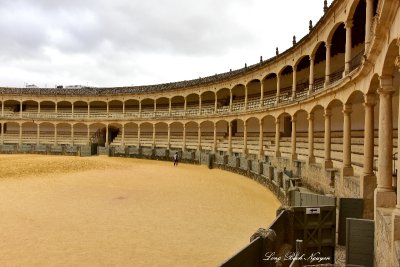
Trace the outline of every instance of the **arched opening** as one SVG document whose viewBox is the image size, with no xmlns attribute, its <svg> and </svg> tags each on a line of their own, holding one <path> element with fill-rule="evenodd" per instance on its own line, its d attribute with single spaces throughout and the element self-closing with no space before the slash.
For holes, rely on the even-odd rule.
<svg viewBox="0 0 400 267">
<path fill-rule="evenodd" d="M 156 99 L 156 114 L 154 114 L 158 117 L 168 117 L 169 115 L 169 99 L 165 97 L 161 97 L 161 98 Z"/>
<path fill-rule="evenodd" d="M 39 142 L 41 144 L 49 144 L 53 145 L 55 142 L 55 126 L 54 124 L 45 122 L 46 123 L 41 123 L 40 126 L 39 137 L 40 135 Z"/>
<path fill-rule="evenodd" d="M 263 86 L 264 94 L 263 105 L 267 107 L 273 106 L 274 105 L 276 101 L 277 87 L 277 75 L 274 73 L 270 73 L 272 74 L 268 74 L 263 80 Z"/>
<path fill-rule="evenodd" d="M 226 88 L 224 88 L 217 91 L 217 113 L 225 113 L 229 112 L 230 100 L 230 90 Z"/>
<path fill-rule="evenodd" d="M 100 146 L 104 146 L 105 145 L 106 137 L 106 133 L 105 124 L 101 123 L 94 123 L 96 124 L 91 124 L 89 129 L 90 133 L 90 142 L 91 144 L 95 144 Z"/>
<path fill-rule="evenodd" d="M 309 125 L 308 118 L 308 113 L 304 110 L 300 110 L 295 113 L 294 117 L 296 121 L 296 132 L 294 133 L 296 137 L 296 147 L 297 159 L 304 160 L 302 161 L 307 161 L 309 153 L 308 148 L 308 123 Z M 290 145 L 291 141 L 291 137 L 283 137 L 281 138 L 282 148 L 282 152 L 285 150 L 289 149 L 287 146 L 288 142 Z"/>
<path fill-rule="evenodd" d="M 130 99 L 125 101 L 125 117 L 131 118 L 129 117 L 137 118 L 139 114 L 139 101 L 134 99 Z M 122 111 L 122 105 L 120 110 Z M 111 105 L 110 108 L 111 110 Z M 116 113 L 118 113 L 117 111 Z"/>
<path fill-rule="evenodd" d="M 186 149 L 191 150 L 196 150 L 198 147 L 198 142 L 197 144 L 198 136 L 198 124 L 195 122 L 187 122 L 185 128 L 186 126 Z"/>
<path fill-rule="evenodd" d="M 74 135 L 73 141 L 74 145 L 87 145 L 89 144 L 88 131 L 88 127 L 86 124 L 82 123 L 77 123 L 73 125 Z"/>
<path fill-rule="evenodd" d="M 143 147 L 153 147 L 153 124 L 146 122 L 141 124 L 140 125 L 140 145 Z"/>
<path fill-rule="evenodd" d="M 278 139 L 275 132 L 275 147 L 274 151 L 276 156 L 287 157 L 285 158 L 290 158 L 291 154 L 291 149 L 290 145 L 291 143 L 290 139 L 292 134 L 292 119 L 291 115 L 285 112 L 279 115 L 277 120 L 279 121 L 279 137 Z M 276 132 L 276 123 L 275 126 L 275 130 Z"/>
<path fill-rule="evenodd" d="M 215 93 L 211 91 L 206 91 L 201 95 L 202 105 L 202 114 L 205 115 L 214 114 L 215 108 Z"/>
<path fill-rule="evenodd" d="M 315 51 L 312 56 L 313 58 L 314 56 L 314 80 L 312 86 L 313 93 L 322 90 L 324 87 L 326 71 L 326 43 L 322 42 L 319 42 L 317 46 Z"/>
<path fill-rule="evenodd" d="M 168 124 L 163 122 L 158 122 L 160 123 L 155 124 L 155 146 L 158 148 L 167 148 L 168 146 Z"/>
<path fill-rule="evenodd" d="M 123 105 L 122 101 L 117 100 L 113 100 L 108 103 L 109 109 L 109 114 L 108 112 L 109 117 L 114 118 L 118 118 L 123 112 Z"/>
<path fill-rule="evenodd" d="M 316 105 L 311 112 L 313 116 L 314 124 L 314 150 L 315 162 L 318 163 L 323 164 L 324 160 L 324 143 L 325 123 L 324 112 L 325 112 L 324 108 L 320 105 Z"/>
<path fill-rule="evenodd" d="M 247 153 L 250 155 L 255 155 L 253 156 L 259 155 L 259 138 L 260 134 L 259 119 L 254 117 L 248 119 L 246 123 L 247 125 Z"/>
<path fill-rule="evenodd" d="M 259 108 L 260 104 L 261 96 L 261 84 L 260 80 L 256 79 L 251 81 L 247 84 L 248 102 L 248 107 L 247 105 L 248 110 L 251 110 Z"/>
<path fill-rule="evenodd" d="M 71 125 L 68 123 L 60 123 L 56 125 L 57 129 L 57 144 L 62 145 L 68 145 L 72 144 L 72 132 Z"/>
<path fill-rule="evenodd" d="M 232 128 L 232 152 L 238 155 L 243 153 L 244 139 L 244 121 L 240 119 L 236 119 L 231 122 Z"/>
<path fill-rule="evenodd" d="M 90 102 L 90 117 L 99 118 L 106 118 L 107 116 L 107 103 L 103 101 L 94 101 Z"/>
<path fill-rule="evenodd" d="M 279 75 L 280 93 L 279 98 L 279 102 L 285 102 L 291 100 L 292 95 L 293 81 L 293 70 L 292 66 L 286 66 L 280 71 Z"/>
<path fill-rule="evenodd" d="M 88 116 L 88 103 L 83 101 L 76 101 L 78 102 L 74 102 L 74 117 L 79 118 L 84 118 Z"/>
<path fill-rule="evenodd" d="M 296 65 L 294 77 L 296 77 L 296 88 L 294 98 L 297 98 L 295 99 L 306 97 L 308 92 L 309 86 L 310 66 L 310 60 L 309 56 L 305 56 L 300 59 Z"/>
<path fill-rule="evenodd" d="M 346 31 L 344 23 L 339 23 L 336 27 L 333 33 L 331 41 L 331 48 L 330 66 L 329 83 L 331 84 L 336 82 L 342 79 L 345 66 L 345 57 Z"/>
<path fill-rule="evenodd" d="M 221 120 L 216 123 L 217 137 L 217 147 L 216 149 L 221 153 L 219 154 L 223 154 L 228 151 L 228 141 L 229 127 L 228 122 L 224 120 Z"/>
<path fill-rule="evenodd" d="M 213 122 L 207 121 L 201 123 L 201 148 L 202 150 L 211 151 L 213 148 L 213 141 L 214 139 L 213 134 L 214 130 L 214 126 Z"/>
<path fill-rule="evenodd" d="M 138 146 L 138 125 L 135 123 L 131 122 L 124 125 L 124 142 L 125 146 Z M 110 133 L 110 128 L 109 131 Z"/>
<path fill-rule="evenodd" d="M 269 156 L 273 156 L 274 154 L 275 146 L 274 148 L 275 140 L 275 118 L 270 115 L 265 116 L 267 117 L 262 118 L 261 122 L 263 127 L 262 126 L 263 132 L 263 151 L 264 155 Z"/>
<path fill-rule="evenodd" d="M 170 124 L 170 147 L 175 149 L 184 147 L 183 146 L 183 124 L 179 122 L 172 122 L 174 123 Z"/>
<path fill-rule="evenodd" d="M 184 115 L 184 106 L 185 98 L 182 96 L 176 96 L 171 99 L 171 106 L 172 110 L 171 111 L 171 115 L 174 117 L 183 117 Z"/>
<path fill-rule="evenodd" d="M 353 26 L 351 30 L 352 39 L 351 42 L 352 46 L 351 47 L 351 51 L 350 72 L 357 68 L 357 67 L 361 65 L 362 57 L 364 53 L 365 49 L 365 35 L 366 27 L 365 29 L 366 21 L 366 1 L 365 0 L 361 1 L 358 1 L 357 6 L 353 15 L 352 20 Z"/>
<path fill-rule="evenodd" d="M 33 115 L 38 113 L 38 102 L 36 101 L 30 100 L 26 100 L 28 101 L 23 101 L 22 108 L 23 106 L 23 117 L 30 117 L 30 115 Z"/>
<path fill-rule="evenodd" d="M 7 100 L 5 101 L 4 102 L 4 117 L 12 117 L 17 116 L 19 115 L 20 107 L 20 102 L 16 100 Z"/>
<path fill-rule="evenodd" d="M 61 101 L 57 103 L 57 116 L 60 117 L 67 117 L 67 118 L 71 117 L 72 113 L 72 103 L 67 101 Z"/>
<path fill-rule="evenodd" d="M 245 102 L 245 86 L 241 84 L 237 85 L 232 88 L 232 112 L 243 110 L 244 110 Z"/>
<path fill-rule="evenodd" d="M 8 122 L 4 124 L 4 143 L 7 144 L 18 144 L 19 142 L 19 131 L 20 127 L 18 123 L 14 122 Z"/>
<path fill-rule="evenodd" d="M 186 97 L 187 105 L 187 109 L 186 114 L 190 116 L 197 115 L 199 114 L 199 95 L 194 93 L 187 96 Z"/>
<path fill-rule="evenodd" d="M 155 101 L 152 99 L 147 98 L 141 101 L 141 117 L 146 118 L 150 118 L 154 116 L 154 105 Z"/>
<path fill-rule="evenodd" d="M 108 141 L 111 147 L 112 146 L 122 146 L 122 125 L 118 123 L 112 123 L 108 125 L 109 134 L 108 139 L 109 139 Z"/>
<path fill-rule="evenodd" d="M 54 114 L 56 111 L 56 106 L 55 102 L 47 101 L 43 101 L 41 102 L 40 103 L 40 113 L 47 113 Z"/>
<path fill-rule="evenodd" d="M 33 122 L 26 122 L 22 124 L 22 140 L 21 140 L 23 144 L 35 144 L 37 140 L 37 124 Z"/>
</svg>

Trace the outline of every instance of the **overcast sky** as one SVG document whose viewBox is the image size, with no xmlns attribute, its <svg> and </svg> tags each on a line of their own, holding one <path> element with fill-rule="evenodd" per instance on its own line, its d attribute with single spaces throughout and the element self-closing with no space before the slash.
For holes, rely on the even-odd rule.
<svg viewBox="0 0 400 267">
<path fill-rule="evenodd" d="M 291 46 L 293 34 L 299 41 L 308 31 L 309 19 L 313 20 L 314 26 L 323 14 L 323 0 L 281 0 L 277 1 L 265 0 L 93 0 L 0 0 L 0 86 L 11 86 L 24 87 L 26 83 L 47 87 L 78 84 L 93 86 L 122 86 L 152 84 L 193 79 L 244 67 L 245 62 L 249 65 L 259 62 L 260 56 L 266 59 L 275 55 L 275 46 L 282 52 Z"/>
</svg>

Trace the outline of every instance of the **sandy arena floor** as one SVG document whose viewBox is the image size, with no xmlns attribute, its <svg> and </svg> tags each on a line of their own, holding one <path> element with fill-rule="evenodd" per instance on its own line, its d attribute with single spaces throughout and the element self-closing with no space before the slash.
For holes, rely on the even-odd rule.
<svg viewBox="0 0 400 267">
<path fill-rule="evenodd" d="M 274 219 L 279 203 L 272 193 L 255 182 L 241 176 L 219 170 L 209 170 L 205 167 L 180 164 L 177 168 L 168 162 L 148 161 L 121 158 L 93 157 L 89 158 L 29 155 L 0 155 L 0 266 L 216 266 L 250 241 L 249 237 L 260 227 L 266 227 Z"/>
</svg>

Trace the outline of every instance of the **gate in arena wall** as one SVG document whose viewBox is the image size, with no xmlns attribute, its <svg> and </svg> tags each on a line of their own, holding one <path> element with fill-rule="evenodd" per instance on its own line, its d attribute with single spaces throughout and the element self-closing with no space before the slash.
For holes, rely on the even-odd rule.
<svg viewBox="0 0 400 267">
<path fill-rule="evenodd" d="M 335 259 L 336 229 L 336 206 L 320 206 L 298 207 L 293 207 L 294 213 L 294 238 L 297 240 L 302 240 L 302 251 L 300 256 L 303 255 L 302 260 L 304 264 L 311 264 L 334 263 Z"/>
</svg>

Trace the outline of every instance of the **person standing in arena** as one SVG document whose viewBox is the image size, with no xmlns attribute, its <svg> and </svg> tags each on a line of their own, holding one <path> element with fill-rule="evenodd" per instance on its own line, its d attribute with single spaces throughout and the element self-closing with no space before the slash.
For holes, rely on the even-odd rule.
<svg viewBox="0 0 400 267">
<path fill-rule="evenodd" d="M 178 158 L 178 153 L 177 151 L 174 155 L 173 159 L 174 161 L 174 166 L 177 166 L 178 164 L 179 156 Z"/>
</svg>

